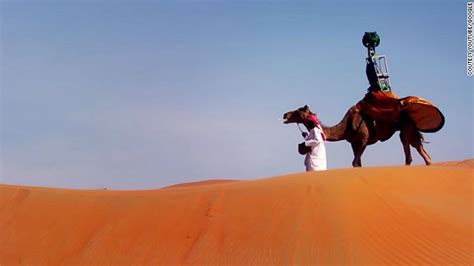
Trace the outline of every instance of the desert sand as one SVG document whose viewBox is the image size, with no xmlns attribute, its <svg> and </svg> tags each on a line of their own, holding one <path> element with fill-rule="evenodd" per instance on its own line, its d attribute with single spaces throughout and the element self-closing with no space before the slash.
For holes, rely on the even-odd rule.
<svg viewBox="0 0 474 266">
<path fill-rule="evenodd" d="M 271 265 L 294 264 L 323 265 L 375 265 L 392 264 L 415 265 L 474 265 L 473 248 L 473 195 L 474 159 L 430 166 L 392 167 L 375 167 L 331 170 L 322 172 L 304 173 L 247 181 L 217 180 L 178 185 L 160 189 L 140 191 L 75 190 L 0 185 L 0 265 L 72 265 Z"/>
</svg>

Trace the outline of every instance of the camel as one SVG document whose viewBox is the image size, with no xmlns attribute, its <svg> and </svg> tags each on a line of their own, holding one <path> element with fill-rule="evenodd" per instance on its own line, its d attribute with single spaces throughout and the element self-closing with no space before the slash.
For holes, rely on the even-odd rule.
<svg viewBox="0 0 474 266">
<path fill-rule="evenodd" d="M 424 160 L 426 165 L 430 165 L 433 161 L 423 145 L 424 141 L 422 133 L 418 130 L 413 122 L 405 112 L 400 112 L 399 120 L 395 123 L 377 123 L 374 131 L 367 126 L 367 123 L 372 123 L 357 110 L 356 106 L 352 106 L 346 113 L 340 122 L 333 126 L 329 127 L 322 124 L 323 131 L 325 132 L 327 141 L 336 141 L 347 140 L 351 145 L 354 156 L 352 163 L 352 167 L 362 167 L 361 157 L 366 147 L 379 141 L 383 141 L 387 140 L 398 130 L 400 130 L 400 139 L 403 145 L 405 156 L 405 164 L 410 165 L 412 161 L 410 149 L 410 145 L 415 148 Z M 292 111 L 286 112 L 283 116 L 283 121 L 285 124 L 296 123 L 300 123 L 306 126 L 307 117 L 314 114 L 307 105 Z"/>
</svg>

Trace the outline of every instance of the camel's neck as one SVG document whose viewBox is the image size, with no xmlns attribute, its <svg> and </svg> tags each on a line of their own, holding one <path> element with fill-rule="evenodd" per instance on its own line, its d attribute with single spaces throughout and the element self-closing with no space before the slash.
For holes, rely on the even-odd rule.
<svg viewBox="0 0 474 266">
<path fill-rule="evenodd" d="M 347 127 L 349 123 L 349 119 L 352 113 L 352 108 L 349 109 L 349 110 L 338 124 L 329 127 L 322 125 L 322 127 L 328 141 L 334 141 L 345 140 L 346 138 Z"/>
<path fill-rule="evenodd" d="M 323 131 L 325 133 L 327 142 L 328 141 L 337 141 L 345 139 L 344 137 L 344 133 L 345 127 L 343 127 L 341 123 L 337 124 L 337 125 L 329 127 L 322 125 Z"/>
</svg>

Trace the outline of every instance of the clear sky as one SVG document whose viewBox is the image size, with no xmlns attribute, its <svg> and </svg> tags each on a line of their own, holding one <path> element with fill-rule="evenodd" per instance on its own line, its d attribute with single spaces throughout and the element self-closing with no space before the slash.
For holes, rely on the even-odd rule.
<svg viewBox="0 0 474 266">
<path fill-rule="evenodd" d="M 1 0 L 1 183 L 76 188 L 144 189 L 191 181 L 213 179 L 253 179 L 304 171 L 303 158 L 297 152 L 297 143 L 302 141 L 297 125 L 284 125 L 279 120 L 284 112 L 308 104 L 326 125 L 337 124 L 349 107 L 363 97 L 368 86 L 365 74 L 366 49 L 360 44 L 364 31 L 377 31 L 382 39 L 376 53 L 387 55 L 393 90 L 400 97 L 415 95 L 428 99 L 440 108 L 446 118 L 445 127 L 437 133 L 425 135 L 426 148 L 435 162 L 473 158 L 473 79 L 466 76 L 466 3 L 458 0 L 434 1 L 268 1 L 10 1 Z M 405 160 L 397 132 L 389 141 L 369 146 L 362 159 L 364 166 L 401 165 Z M 328 168 L 350 167 L 353 156 L 349 142 L 327 143 Z M 422 164 L 422 158 L 412 149 L 414 164 Z"/>
</svg>

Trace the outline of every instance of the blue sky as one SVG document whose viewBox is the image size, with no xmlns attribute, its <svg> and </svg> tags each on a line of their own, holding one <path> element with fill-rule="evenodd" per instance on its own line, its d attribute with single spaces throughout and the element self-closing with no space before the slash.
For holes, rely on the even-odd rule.
<svg viewBox="0 0 474 266">
<path fill-rule="evenodd" d="M 337 124 L 349 107 L 363 97 L 368 84 L 365 75 L 366 50 L 360 42 L 364 31 L 377 31 L 382 39 L 376 53 L 387 55 L 394 92 L 400 96 L 416 95 L 430 100 L 440 108 L 446 117 L 446 125 L 440 132 L 425 135 L 428 150 L 435 162 L 473 158 L 473 79 L 466 76 L 466 10 L 464 1 L 303 1 L 105 1 L 1 1 L 1 183 L 76 188 L 145 189 L 198 180 L 215 179 L 251 179 L 304 171 L 303 157 L 297 154 L 295 145 L 302 140 L 296 125 L 284 125 L 278 120 L 284 112 L 308 104 L 326 125 Z M 402 165 L 405 159 L 397 133 L 390 141 L 370 146 L 363 156 L 363 166 Z M 329 169 L 351 167 L 352 152 L 348 142 L 327 143 Z M 420 156 L 412 149 L 414 163 L 422 163 Z"/>
</svg>

